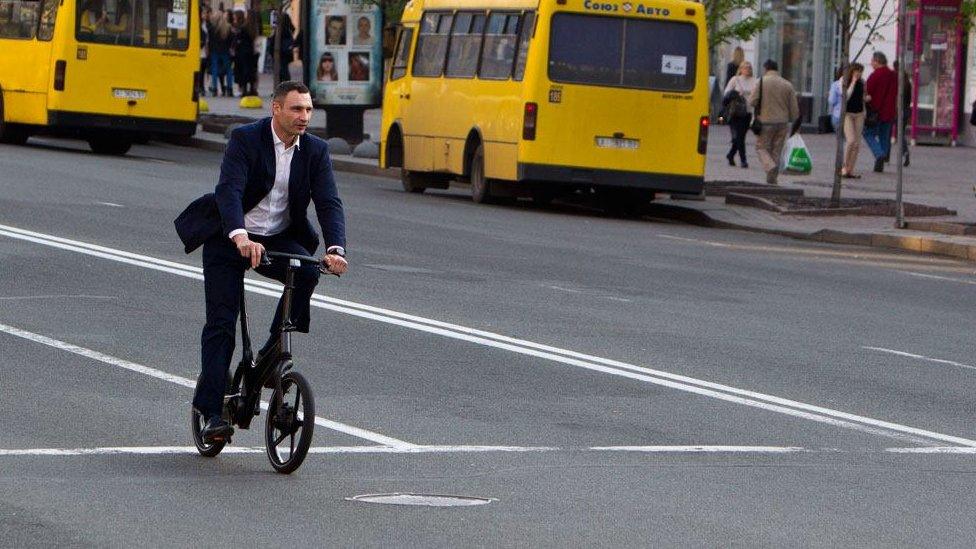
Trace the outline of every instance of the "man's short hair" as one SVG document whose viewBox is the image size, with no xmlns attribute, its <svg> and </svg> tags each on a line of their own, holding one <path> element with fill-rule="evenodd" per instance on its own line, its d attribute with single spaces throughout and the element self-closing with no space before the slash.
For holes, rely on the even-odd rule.
<svg viewBox="0 0 976 549">
<path fill-rule="evenodd" d="M 778 70 L 778 63 L 775 61 L 771 59 L 767 59 L 763 64 L 763 68 L 766 70 Z"/>
<path fill-rule="evenodd" d="M 282 103 L 287 95 L 292 91 L 296 91 L 302 94 L 309 94 L 310 92 L 309 88 L 301 82 L 289 80 L 281 82 L 275 89 L 272 98 L 274 102 Z"/>
<path fill-rule="evenodd" d="M 873 53 L 872 58 L 877 62 L 882 65 L 887 65 L 887 57 L 883 52 L 877 51 Z"/>
</svg>

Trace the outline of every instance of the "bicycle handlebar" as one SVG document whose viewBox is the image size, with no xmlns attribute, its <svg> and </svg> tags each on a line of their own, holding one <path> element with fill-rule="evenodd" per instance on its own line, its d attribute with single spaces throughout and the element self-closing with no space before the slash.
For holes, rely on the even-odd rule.
<svg viewBox="0 0 976 549">
<path fill-rule="evenodd" d="M 270 251 L 266 251 L 262 253 L 261 262 L 261 266 L 270 266 L 272 258 L 285 259 L 293 259 L 304 263 L 316 265 L 322 274 L 330 274 L 338 277 L 341 275 L 329 271 L 319 258 L 305 255 Z"/>
<path fill-rule="evenodd" d="M 305 263 L 316 264 L 316 265 L 321 263 L 321 259 L 310 256 L 280 252 L 269 251 L 265 251 L 262 256 L 262 264 L 270 264 L 270 258 L 295 259 Z M 267 263 L 264 262 L 267 258 Z"/>
</svg>

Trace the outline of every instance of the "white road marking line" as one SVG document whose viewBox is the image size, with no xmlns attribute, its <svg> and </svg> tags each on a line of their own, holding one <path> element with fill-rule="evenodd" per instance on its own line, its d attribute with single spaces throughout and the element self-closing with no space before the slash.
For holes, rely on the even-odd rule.
<svg viewBox="0 0 976 549">
<path fill-rule="evenodd" d="M 0 331 L 15 336 L 31 341 L 69 352 L 94 360 L 189 388 L 194 389 L 196 385 L 195 381 L 168 373 L 157 369 L 138 364 L 114 357 L 92 350 L 6 325 L 0 323 Z M 408 448 L 416 445 L 373 432 L 316 416 L 314 424 L 376 443 L 397 447 Z M 262 407 L 266 409 L 268 403 L 262 403 Z"/>
<path fill-rule="evenodd" d="M 976 280 L 971 280 L 935 275 L 898 270 L 897 272 L 910 276 L 922 278 L 946 281 L 972 285 L 976 285 Z"/>
<path fill-rule="evenodd" d="M 871 350 L 911 358 L 942 364 L 946 364 L 963 368 L 976 370 L 976 366 L 961 363 L 949 360 L 939 359 L 902 351 L 878 347 L 868 346 L 862 346 L 863 349 Z"/>
<path fill-rule="evenodd" d="M 313 306 L 446 337 L 466 341 L 564 364 L 641 381 L 835 426 L 925 444 L 932 440 L 967 446 L 976 446 L 976 441 L 822 407 L 671 373 L 474 329 L 376 307 L 314 294 L 312 298 Z M 182 276 L 202 281 L 202 269 L 193 266 L 7 226 L 0 224 L 0 235 Z M 280 285 L 259 280 L 247 279 L 244 284 L 249 291 L 273 297 L 280 296 Z"/>
<path fill-rule="evenodd" d="M 96 202 L 96 204 L 108 206 L 118 208 L 124 208 L 124 206 L 120 204 L 109 202 L 104 202 L 98 201 L 100 202 Z"/>
<path fill-rule="evenodd" d="M 976 448 L 968 447 L 950 446 L 952 447 L 925 447 L 895 448 L 887 448 L 886 452 L 906 454 L 976 454 Z"/>
<path fill-rule="evenodd" d="M 591 447 L 590 450 L 601 451 L 657 453 L 786 453 L 807 452 L 811 451 L 801 447 L 754 446 L 610 446 L 606 447 Z"/>
<path fill-rule="evenodd" d="M 309 454 L 369 454 L 373 453 L 392 454 L 456 453 L 511 452 L 543 452 L 559 450 L 553 447 L 482 446 L 423 446 L 413 445 L 396 447 L 384 445 L 385 446 L 333 446 L 313 447 L 309 448 Z M 79 456 L 102 455 L 163 455 L 198 454 L 194 446 L 148 446 L 141 447 L 52 448 L 20 449 L 0 449 L 0 457 L 37 456 Z M 254 454 L 265 453 L 266 448 L 228 445 L 222 450 L 221 454 Z"/>
</svg>

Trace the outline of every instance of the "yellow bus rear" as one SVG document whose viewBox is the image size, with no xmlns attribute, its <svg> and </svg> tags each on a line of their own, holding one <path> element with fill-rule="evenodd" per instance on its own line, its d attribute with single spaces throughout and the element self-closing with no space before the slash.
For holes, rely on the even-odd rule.
<svg viewBox="0 0 976 549">
<path fill-rule="evenodd" d="M 382 165 L 403 168 L 405 189 L 416 191 L 445 186 L 453 177 L 470 178 L 474 199 L 527 194 L 549 198 L 558 190 L 586 189 L 638 191 L 624 195 L 647 197 L 658 191 L 698 193 L 702 190 L 707 132 L 707 48 L 702 5 L 688 1 L 664 0 L 651 4 L 581 0 L 509 0 L 489 3 L 476 0 L 415 0 L 405 11 L 384 98 Z M 473 44 L 478 53 L 472 60 L 463 52 Z"/>
<path fill-rule="evenodd" d="M 22 144 L 32 133 L 76 136 L 87 140 L 97 153 L 124 154 L 135 140 L 159 136 L 190 136 L 195 132 L 198 106 L 194 83 L 199 64 L 199 33 L 195 0 L 0 0 L 0 140 Z"/>
</svg>

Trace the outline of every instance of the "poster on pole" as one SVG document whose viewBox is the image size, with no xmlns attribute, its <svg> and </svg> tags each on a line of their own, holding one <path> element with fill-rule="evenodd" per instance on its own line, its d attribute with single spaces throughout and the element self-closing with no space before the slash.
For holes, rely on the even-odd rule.
<svg viewBox="0 0 976 549">
<path fill-rule="evenodd" d="M 382 12 L 378 6 L 365 0 L 310 0 L 305 30 L 309 43 L 306 77 L 316 105 L 345 105 L 378 106 L 381 101 L 381 88 L 383 76 L 382 39 Z"/>
</svg>

